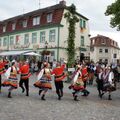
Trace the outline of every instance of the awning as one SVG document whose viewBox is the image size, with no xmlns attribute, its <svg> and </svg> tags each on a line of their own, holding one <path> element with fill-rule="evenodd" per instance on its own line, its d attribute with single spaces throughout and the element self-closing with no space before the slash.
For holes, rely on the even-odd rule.
<svg viewBox="0 0 120 120">
<path fill-rule="evenodd" d="M 28 52 L 30 53 L 26 53 L 22 55 L 34 56 L 42 56 L 37 53 L 33 52 Z"/>
<path fill-rule="evenodd" d="M 26 53 L 30 52 L 32 51 L 5 51 L 7 52 L 2 52 L 1 51 L 0 56 L 9 56 L 22 55 Z"/>
</svg>

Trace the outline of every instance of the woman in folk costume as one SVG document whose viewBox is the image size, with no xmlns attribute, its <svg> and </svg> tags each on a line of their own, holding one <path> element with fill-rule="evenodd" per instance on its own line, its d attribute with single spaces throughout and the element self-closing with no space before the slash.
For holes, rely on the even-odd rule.
<svg viewBox="0 0 120 120">
<path fill-rule="evenodd" d="M 65 64 L 61 65 L 60 62 L 57 62 L 57 66 L 56 64 L 57 67 L 53 69 L 52 73 L 55 77 L 55 82 L 56 92 L 58 96 L 58 100 L 61 100 L 61 97 L 63 97 L 63 81 L 66 76 L 64 72 L 65 66 Z M 65 60 L 64 63 L 66 63 Z"/>
<path fill-rule="evenodd" d="M 82 67 L 79 65 L 77 65 L 78 68 L 77 69 L 73 74 L 72 79 L 72 83 L 69 87 L 69 89 L 73 89 L 74 90 L 73 95 L 75 101 L 78 101 L 77 97 L 79 96 L 77 95 L 79 92 L 84 90 L 84 84 L 82 78 L 82 71 L 81 73 Z"/>
<path fill-rule="evenodd" d="M 101 99 L 102 97 L 104 94 L 104 93 L 108 92 L 109 93 L 108 98 L 108 100 L 112 100 L 111 97 L 111 92 L 116 90 L 114 79 L 114 74 L 111 68 L 109 67 L 108 66 L 105 70 L 105 71 L 103 75 L 103 93 L 101 95 Z"/>
<path fill-rule="evenodd" d="M 1 92 L 1 85 L 2 75 L 5 71 L 5 66 L 4 68 L 5 65 L 2 59 L 0 59 L 0 94 Z"/>
<path fill-rule="evenodd" d="M 12 98 L 11 93 L 13 89 L 17 89 L 18 85 L 17 72 L 16 64 L 15 61 L 12 61 L 12 66 L 8 68 L 8 69 L 5 74 L 5 75 L 7 78 L 8 79 L 1 84 L 4 86 L 10 86 L 10 88 L 8 90 L 8 98 Z"/>
<path fill-rule="evenodd" d="M 29 65 L 27 61 L 25 61 L 25 63 L 24 61 L 22 66 L 21 64 L 20 71 L 21 75 L 19 85 L 22 89 L 22 92 L 23 94 L 26 88 L 26 96 L 29 96 L 29 77 L 31 76 L 30 69 Z M 25 86 L 25 88 L 23 87 Z M 24 86 L 23 85 L 24 83 Z"/>
<path fill-rule="evenodd" d="M 37 77 L 38 77 L 38 81 L 34 83 L 34 86 L 39 88 L 39 95 L 41 95 L 41 100 L 46 100 L 45 97 L 45 95 L 48 90 L 48 89 L 52 89 L 51 80 L 52 82 L 51 75 L 51 71 L 49 67 L 49 64 L 46 62 L 44 62 L 43 67 L 39 73 Z"/>
</svg>

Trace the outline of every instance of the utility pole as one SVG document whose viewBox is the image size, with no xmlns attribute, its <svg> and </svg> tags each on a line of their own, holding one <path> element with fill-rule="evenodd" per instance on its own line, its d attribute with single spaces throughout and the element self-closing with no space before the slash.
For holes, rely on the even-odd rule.
<svg viewBox="0 0 120 120">
<path fill-rule="evenodd" d="M 41 0 L 39 0 L 39 10 L 41 7 Z"/>
</svg>

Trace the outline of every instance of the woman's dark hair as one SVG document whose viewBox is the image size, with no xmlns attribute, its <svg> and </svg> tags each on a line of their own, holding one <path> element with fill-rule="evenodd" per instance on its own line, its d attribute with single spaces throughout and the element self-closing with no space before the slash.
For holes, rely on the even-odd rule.
<svg viewBox="0 0 120 120">
<path fill-rule="evenodd" d="M 12 67 L 15 63 L 16 62 L 12 62 Z"/>
</svg>

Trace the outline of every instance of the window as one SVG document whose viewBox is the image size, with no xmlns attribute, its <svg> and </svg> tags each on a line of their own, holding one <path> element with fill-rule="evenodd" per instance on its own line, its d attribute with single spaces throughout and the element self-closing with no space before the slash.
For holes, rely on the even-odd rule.
<svg viewBox="0 0 120 120">
<path fill-rule="evenodd" d="M 12 30 L 15 30 L 16 24 L 14 22 L 12 25 Z"/>
<path fill-rule="evenodd" d="M 29 43 L 29 34 L 25 34 L 24 39 L 24 43 L 25 45 Z"/>
<path fill-rule="evenodd" d="M 32 43 L 36 43 L 37 41 L 37 33 L 32 33 Z"/>
<path fill-rule="evenodd" d="M 17 46 L 20 42 L 21 36 L 20 35 L 16 35 L 16 44 Z"/>
<path fill-rule="evenodd" d="M 51 13 L 47 15 L 47 23 L 52 22 L 52 13 Z"/>
<path fill-rule="evenodd" d="M 2 39 L 0 37 L 0 46 L 2 46 Z"/>
<path fill-rule="evenodd" d="M 105 53 L 108 53 L 108 49 L 105 49 Z"/>
<path fill-rule="evenodd" d="M 95 39 L 92 40 L 92 45 L 96 44 L 95 43 Z"/>
<path fill-rule="evenodd" d="M 49 40 L 50 42 L 54 42 L 55 40 L 55 30 L 50 30 L 49 35 Z"/>
<path fill-rule="evenodd" d="M 33 20 L 33 26 L 41 24 L 40 23 L 40 17 L 38 16 L 39 17 L 34 17 Z"/>
<path fill-rule="evenodd" d="M 81 46 L 84 46 L 84 36 L 81 36 Z"/>
<path fill-rule="evenodd" d="M 45 41 L 45 31 L 41 32 L 40 33 L 40 43 L 46 42 Z"/>
<path fill-rule="evenodd" d="M 99 49 L 99 53 L 102 53 L 102 49 Z"/>
<path fill-rule="evenodd" d="M 86 28 L 86 21 L 82 19 L 80 19 L 80 28 Z"/>
<path fill-rule="evenodd" d="M 117 53 L 113 54 L 113 58 L 117 58 L 117 54 L 115 54 Z"/>
<path fill-rule="evenodd" d="M 6 32 L 6 26 L 3 26 L 3 32 Z"/>
<path fill-rule="evenodd" d="M 7 38 L 4 38 L 3 41 L 3 46 L 7 46 Z"/>
<path fill-rule="evenodd" d="M 24 20 L 22 23 L 22 24 L 24 28 L 27 27 L 27 20 Z"/>
<path fill-rule="evenodd" d="M 86 28 L 86 22 L 87 21 L 83 20 L 83 28 Z"/>
<path fill-rule="evenodd" d="M 10 38 L 10 46 L 13 45 L 14 45 L 14 37 L 12 35 Z"/>
<path fill-rule="evenodd" d="M 105 59 L 105 63 L 108 63 L 108 59 Z"/>
<path fill-rule="evenodd" d="M 82 23 L 82 19 L 80 19 L 80 28 L 83 28 Z"/>
</svg>

